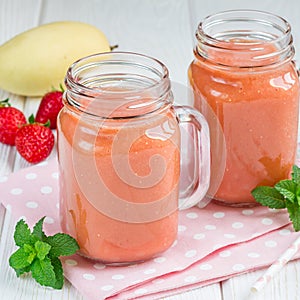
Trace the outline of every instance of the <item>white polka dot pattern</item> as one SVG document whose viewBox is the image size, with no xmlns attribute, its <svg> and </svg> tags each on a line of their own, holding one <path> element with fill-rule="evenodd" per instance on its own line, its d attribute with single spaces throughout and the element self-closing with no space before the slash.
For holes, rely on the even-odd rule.
<svg viewBox="0 0 300 300">
<path fill-rule="evenodd" d="M 187 213 L 186 216 L 187 218 L 192 219 L 197 219 L 198 217 L 198 213 L 193 212 L 191 213 Z"/>
<path fill-rule="evenodd" d="M 244 224 L 241 222 L 236 222 L 232 223 L 232 228 L 236 229 L 240 229 L 244 227 Z"/>
<path fill-rule="evenodd" d="M 159 263 L 163 263 L 167 260 L 166 259 L 165 257 L 159 257 L 152 259 L 155 261 L 153 262 Z"/>
<path fill-rule="evenodd" d="M 273 248 L 277 246 L 277 242 L 273 240 L 269 240 L 265 242 L 265 246 L 269 248 Z"/>
<path fill-rule="evenodd" d="M 112 278 L 114 280 L 121 280 L 125 278 L 125 276 L 121 274 L 115 274 L 117 275 L 113 275 Z"/>
<path fill-rule="evenodd" d="M 213 269 L 211 268 L 213 267 L 209 264 L 202 264 L 202 266 L 201 264 L 199 268 L 202 270 L 206 270 L 205 271 Z"/>
<path fill-rule="evenodd" d="M 33 180 L 37 178 L 37 174 L 35 173 L 27 173 L 25 176 L 25 178 L 29 180 Z"/>
<path fill-rule="evenodd" d="M 225 251 L 221 251 L 219 254 L 220 257 L 225 257 L 223 258 L 227 257 L 230 257 L 231 255 L 231 251 L 227 250 L 223 250 Z"/>
<path fill-rule="evenodd" d="M 101 290 L 104 291 L 109 291 L 113 289 L 115 287 L 112 285 L 105 285 L 101 287 Z"/>
<path fill-rule="evenodd" d="M 255 252 L 249 252 L 247 255 L 247 256 L 252 258 L 256 258 L 260 257 L 260 254 Z"/>
<path fill-rule="evenodd" d="M 42 194 L 48 194 L 52 193 L 52 187 L 48 186 L 43 186 L 40 190 Z"/>
<path fill-rule="evenodd" d="M 250 216 L 253 215 L 254 211 L 251 209 L 244 209 L 242 212 L 242 214 L 246 216 Z"/>
<path fill-rule="evenodd" d="M 38 203 L 37 203 L 33 201 L 28 201 L 26 204 L 27 207 L 30 208 L 34 209 L 38 207 Z"/>
<path fill-rule="evenodd" d="M 65 260 L 65 263 L 69 266 L 76 266 L 78 264 L 76 260 L 72 259 L 69 259 Z"/>
<path fill-rule="evenodd" d="M 190 250 L 185 253 L 185 257 L 189 258 L 193 257 L 197 254 L 197 250 L 193 249 L 194 250 Z"/>
<path fill-rule="evenodd" d="M 214 225 L 208 224 L 210 225 L 205 225 L 205 229 L 208 230 L 216 230 L 217 227 Z"/>
<path fill-rule="evenodd" d="M 225 214 L 224 212 L 217 212 L 213 214 L 214 217 L 218 219 L 224 218 Z"/>
<path fill-rule="evenodd" d="M 265 225 L 271 225 L 273 222 L 273 220 L 269 218 L 265 218 L 261 220 L 261 223 Z"/>
<path fill-rule="evenodd" d="M 250 208 L 232 208 L 220 206 L 212 203 L 203 209 L 193 208 L 179 212 L 178 237 L 173 243 L 169 250 L 146 262 L 123 267 L 111 267 L 99 262 L 87 260 L 79 255 L 63 258 L 63 263 L 67 278 L 85 295 L 92 295 L 99 299 L 108 298 L 113 295 L 117 295 L 121 299 L 141 297 L 154 293 L 159 289 L 164 291 L 172 290 L 176 287 L 204 284 L 222 276 L 232 276 L 259 266 L 271 264 L 288 244 L 295 239 L 295 233 L 289 223 L 288 216 L 284 210 L 271 210 L 261 206 Z M 58 193 L 58 174 L 56 162 L 46 162 L 5 177 L 0 177 L 1 200 L 8 210 L 12 211 L 17 221 L 21 218 L 26 219 L 32 224 L 42 216 L 46 216 L 44 227 L 51 235 L 60 231 L 58 216 L 59 212 Z"/>
<path fill-rule="evenodd" d="M 241 271 L 245 269 L 245 266 L 242 264 L 234 264 L 232 267 L 233 270 L 236 271 Z"/>
<path fill-rule="evenodd" d="M 203 233 L 198 233 L 194 234 L 193 238 L 197 240 L 200 240 L 205 238 L 205 234 Z"/>
<path fill-rule="evenodd" d="M 95 280 L 95 276 L 93 274 L 89 274 L 87 273 L 88 274 L 83 274 L 83 278 L 87 280 Z"/>
<path fill-rule="evenodd" d="M 184 278 L 184 281 L 188 283 L 192 283 L 196 281 L 197 279 L 197 277 L 195 276 L 190 275 L 192 276 L 188 276 Z"/>
<path fill-rule="evenodd" d="M 97 263 L 93 265 L 94 268 L 98 270 L 102 270 L 106 268 L 106 265 L 99 263 Z"/>
<path fill-rule="evenodd" d="M 182 225 L 179 225 L 178 228 L 179 233 L 180 232 L 184 232 L 186 230 L 186 226 Z"/>
<path fill-rule="evenodd" d="M 143 288 L 140 288 L 134 291 L 134 292 L 136 295 L 140 295 L 145 294 L 147 293 L 147 289 Z"/>
<path fill-rule="evenodd" d="M 13 195 L 21 195 L 23 191 L 21 188 L 14 188 L 10 190 L 10 193 Z"/>
</svg>

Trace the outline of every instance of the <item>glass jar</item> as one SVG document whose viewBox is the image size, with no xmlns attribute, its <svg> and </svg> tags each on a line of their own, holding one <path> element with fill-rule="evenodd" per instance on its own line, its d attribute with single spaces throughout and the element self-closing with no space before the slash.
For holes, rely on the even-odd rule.
<svg viewBox="0 0 300 300">
<path fill-rule="evenodd" d="M 299 88 L 299 81 L 297 71 L 293 62 L 294 53 L 293 40 L 289 23 L 282 18 L 265 12 L 249 10 L 235 10 L 218 13 L 207 17 L 199 25 L 196 32 L 197 42 L 194 51 L 195 58 L 188 70 L 189 81 L 194 93 L 194 105 L 206 118 L 210 126 L 212 165 L 212 180 L 209 195 L 216 201 L 227 205 L 242 206 L 257 205 L 251 194 L 251 190 L 260 185 L 273 185 L 279 180 L 288 178 L 295 159 L 297 143 Z"/>
<path fill-rule="evenodd" d="M 195 139 L 195 152 L 200 162 L 200 167 L 196 172 L 193 189 L 181 191 L 181 203 L 179 208 L 187 208 L 197 204 L 204 196 L 209 186 L 210 158 L 208 125 L 202 115 L 193 108 L 174 106 L 169 77 L 167 68 L 157 60 L 143 55 L 121 52 L 112 52 L 86 57 L 74 63 L 67 72 L 65 81 L 64 106 L 58 117 L 58 147 L 60 178 L 60 217 L 63 231 L 77 239 L 81 255 L 109 264 L 124 264 L 143 261 L 155 256 L 169 248 L 177 237 L 180 166 L 180 152 L 181 134 L 179 124 L 193 128 L 196 133 Z"/>
</svg>

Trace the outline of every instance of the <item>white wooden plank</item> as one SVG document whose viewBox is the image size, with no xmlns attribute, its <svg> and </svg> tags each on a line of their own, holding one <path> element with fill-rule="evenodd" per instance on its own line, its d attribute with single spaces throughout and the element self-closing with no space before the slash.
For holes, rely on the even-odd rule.
<svg viewBox="0 0 300 300">
<path fill-rule="evenodd" d="M 37 25 L 40 10 L 41 0 L 30 0 L 26 1 L 18 0 L 1 0 L 0 5 L 0 20 L 1 24 L 0 39 L 0 45 L 16 35 L 24 31 Z M 0 144 L 0 175 L 9 173 L 13 171 L 15 156 L 16 158 L 16 152 L 15 147 Z M 23 111 L 24 107 L 24 98 L 4 91 L 0 91 L 0 99 L 9 98 L 12 106 L 16 107 Z"/>
<path fill-rule="evenodd" d="M 1 7 L 0 14 L 0 26 L 1 30 L 0 37 L 0 44 L 6 42 L 7 40 L 20 33 L 37 25 L 38 23 L 40 8 L 42 0 L 25 0 L 27 1 L 19 0 L 1 0 L 0 7 Z"/>
<path fill-rule="evenodd" d="M 164 298 L 164 300 L 209 300 L 207 299 L 216 300 L 222 300 L 222 295 L 220 287 L 220 284 L 213 284 L 204 287 L 186 292 L 180 294 L 169 296 L 171 297 Z"/>
<path fill-rule="evenodd" d="M 167 65 L 170 70 L 172 80 L 177 82 L 186 83 L 187 79 L 187 67 L 192 59 L 192 48 L 193 44 L 189 26 L 187 1 L 183 0 L 177 1 L 168 0 L 156 1 L 146 0 L 142 1 L 136 0 L 118 1 L 120 0 L 102 1 L 81 1 L 65 0 L 63 4 L 73 9 L 66 9 L 68 10 L 57 9 L 62 3 L 60 0 L 45 1 L 42 13 L 41 22 L 45 23 L 56 20 L 76 20 L 89 23 L 101 29 L 107 36 L 111 44 L 119 44 L 119 50 L 138 52 L 153 56 L 160 60 Z"/>
<path fill-rule="evenodd" d="M 264 288 L 264 289 L 257 293 L 251 293 L 250 291 L 251 287 L 256 280 L 265 272 L 265 269 L 254 272 L 252 272 L 239 276 L 238 276 L 226 281 L 222 284 L 223 292 L 223 300 L 238 300 L 243 299 L 254 300 L 262 300 L 269 299 L 267 300 L 299 299 L 300 291 L 299 279 L 300 273 L 300 262 L 298 259 L 297 261 L 288 263 Z"/>
<path fill-rule="evenodd" d="M 267 1 L 255 0 L 249 1 L 241 0 L 224 1 L 220 0 L 214 1 L 194 0 L 189 2 L 182 0 L 178 1 L 166 0 L 154 2 L 149 0 L 140 1 L 134 0 L 122 1 L 114 0 L 110 1 L 52 0 L 42 2 L 42 0 L 0 0 L 0 43 L 25 30 L 42 23 L 59 20 L 78 20 L 90 23 L 102 29 L 108 37 L 112 45 L 118 43 L 121 50 L 141 52 L 161 59 L 170 68 L 172 80 L 182 83 L 186 83 L 186 72 L 188 65 L 192 59 L 192 47 L 196 26 L 201 18 L 211 13 L 225 9 L 240 8 L 250 8 L 268 10 L 286 17 L 293 26 L 296 46 L 300 50 L 299 37 L 300 19 L 298 15 L 300 5 L 297 0 L 291 0 L 287 2 L 283 0 Z M 0 299 L 69 299 L 83 299 L 79 293 L 67 283 L 62 291 L 56 292 L 50 289 L 38 287 L 29 277 L 24 280 L 17 279 L 7 264 L 8 257 L 14 248 L 12 238 L 14 223 L 9 214 L 4 219 L 2 234 L 0 241 Z M 299 299 L 299 290 L 298 280 L 300 273 L 299 261 L 290 264 L 255 299 Z M 223 300 L 244 299 L 252 284 L 261 272 L 255 272 L 234 278 L 223 283 Z M 0 145 L 0 175 L 29 166 L 19 157 L 15 158 L 15 151 L 8 146 Z M 221 299 L 219 285 L 213 285 L 180 295 L 173 296 L 167 299 Z M 25 103 L 23 98 L 10 95 L 17 106 L 25 110 L 26 115 L 37 108 L 36 99 L 28 99 Z M 0 227 L 4 211 L 0 209 Z M 0 98 L 7 95 L 7 92 L 0 91 Z M 38 14 L 41 8 L 42 13 Z"/>
</svg>

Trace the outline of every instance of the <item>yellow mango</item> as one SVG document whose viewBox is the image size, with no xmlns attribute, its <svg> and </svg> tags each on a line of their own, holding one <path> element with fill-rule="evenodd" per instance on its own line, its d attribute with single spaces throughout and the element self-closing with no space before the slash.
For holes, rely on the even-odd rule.
<svg viewBox="0 0 300 300">
<path fill-rule="evenodd" d="M 16 94 L 27 96 L 40 96 L 50 91 L 52 87 L 57 88 L 62 84 L 68 68 L 72 63 L 78 59 L 91 54 L 110 51 L 110 47 L 107 39 L 103 33 L 95 27 L 86 23 L 70 21 L 62 21 L 42 25 L 21 33 L 0 46 L 0 88 Z"/>
</svg>

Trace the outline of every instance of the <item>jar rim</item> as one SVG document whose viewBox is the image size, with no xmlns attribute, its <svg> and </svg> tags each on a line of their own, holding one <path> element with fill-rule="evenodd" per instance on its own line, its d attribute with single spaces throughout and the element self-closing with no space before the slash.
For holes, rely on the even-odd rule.
<svg viewBox="0 0 300 300">
<path fill-rule="evenodd" d="M 235 62 L 235 67 L 243 68 L 254 67 L 263 67 L 275 65 L 289 61 L 293 58 L 295 51 L 293 45 L 293 38 L 291 32 L 291 26 L 284 18 L 272 13 L 258 10 L 246 9 L 231 10 L 223 11 L 205 17 L 199 24 L 196 31 L 196 38 L 197 42 L 194 53 L 198 54 L 208 60 L 220 60 L 216 65 L 231 67 L 233 66 L 221 59 L 222 54 L 226 56 L 237 53 L 241 56 L 239 62 Z M 210 57 L 210 53 L 214 53 L 214 58 Z M 247 57 L 252 59 L 249 64 Z"/>
<path fill-rule="evenodd" d="M 124 90 L 109 90 L 104 88 L 102 89 L 99 85 L 97 88 L 88 86 L 82 83 L 78 80 L 78 76 L 81 71 L 83 71 L 87 66 L 89 62 L 91 67 L 91 62 L 95 63 L 106 64 L 112 64 L 112 62 L 124 64 L 125 63 L 134 64 L 138 67 L 151 69 L 152 73 L 157 75 L 157 80 L 152 82 L 154 83 L 146 87 L 142 88 L 143 91 L 150 90 L 157 87 L 169 79 L 169 72 L 166 66 L 162 62 L 157 59 L 150 56 L 134 52 L 118 51 L 113 51 L 111 52 L 105 52 L 92 54 L 81 58 L 76 61 L 68 68 L 65 80 L 66 84 L 71 86 L 72 84 L 74 89 L 74 85 L 81 89 L 81 92 L 87 92 L 87 94 L 92 91 L 97 90 L 104 94 L 113 94 L 120 95 L 132 94 L 136 92 L 133 90 L 128 91 Z M 142 62 L 137 63 L 135 60 L 140 60 L 154 65 L 152 66 L 146 64 L 143 66 Z M 138 93 L 142 89 L 137 89 Z"/>
<path fill-rule="evenodd" d="M 65 80 L 66 89 L 65 96 L 66 103 L 84 113 L 94 116 L 103 116 L 106 118 L 127 118 L 147 114 L 155 111 L 173 102 L 168 68 L 162 62 L 155 58 L 146 55 L 133 52 L 115 51 L 111 52 L 97 53 L 81 58 L 73 63 L 69 68 L 66 75 Z"/>
<path fill-rule="evenodd" d="M 278 42 L 283 39 L 283 37 L 291 32 L 291 28 L 290 24 L 287 20 L 280 16 L 269 12 L 259 10 L 249 9 L 235 9 L 231 10 L 227 10 L 206 16 L 199 24 L 197 29 L 196 38 L 198 32 L 209 41 L 213 43 L 220 40 L 211 36 L 205 32 L 204 27 L 206 23 L 210 22 L 214 19 L 225 17 L 229 17 L 233 14 L 239 14 L 240 16 L 233 19 L 227 19 L 233 21 L 248 21 L 252 20 L 256 22 L 263 23 L 267 25 L 275 25 L 279 29 L 280 25 L 268 22 L 265 19 L 251 18 L 251 15 L 255 15 L 263 17 L 271 17 L 275 21 L 281 22 L 285 29 L 281 26 L 284 30 L 282 31 L 283 35 L 276 38 L 272 39 L 272 42 Z M 252 42 L 248 44 L 255 45 L 267 42 L 262 40 L 252 41 Z M 242 47 L 245 45 L 242 43 L 237 45 Z M 214 23 L 210 23 L 210 26 L 214 25 L 216 22 L 215 20 Z M 241 15 L 245 14 L 245 16 Z"/>
</svg>

